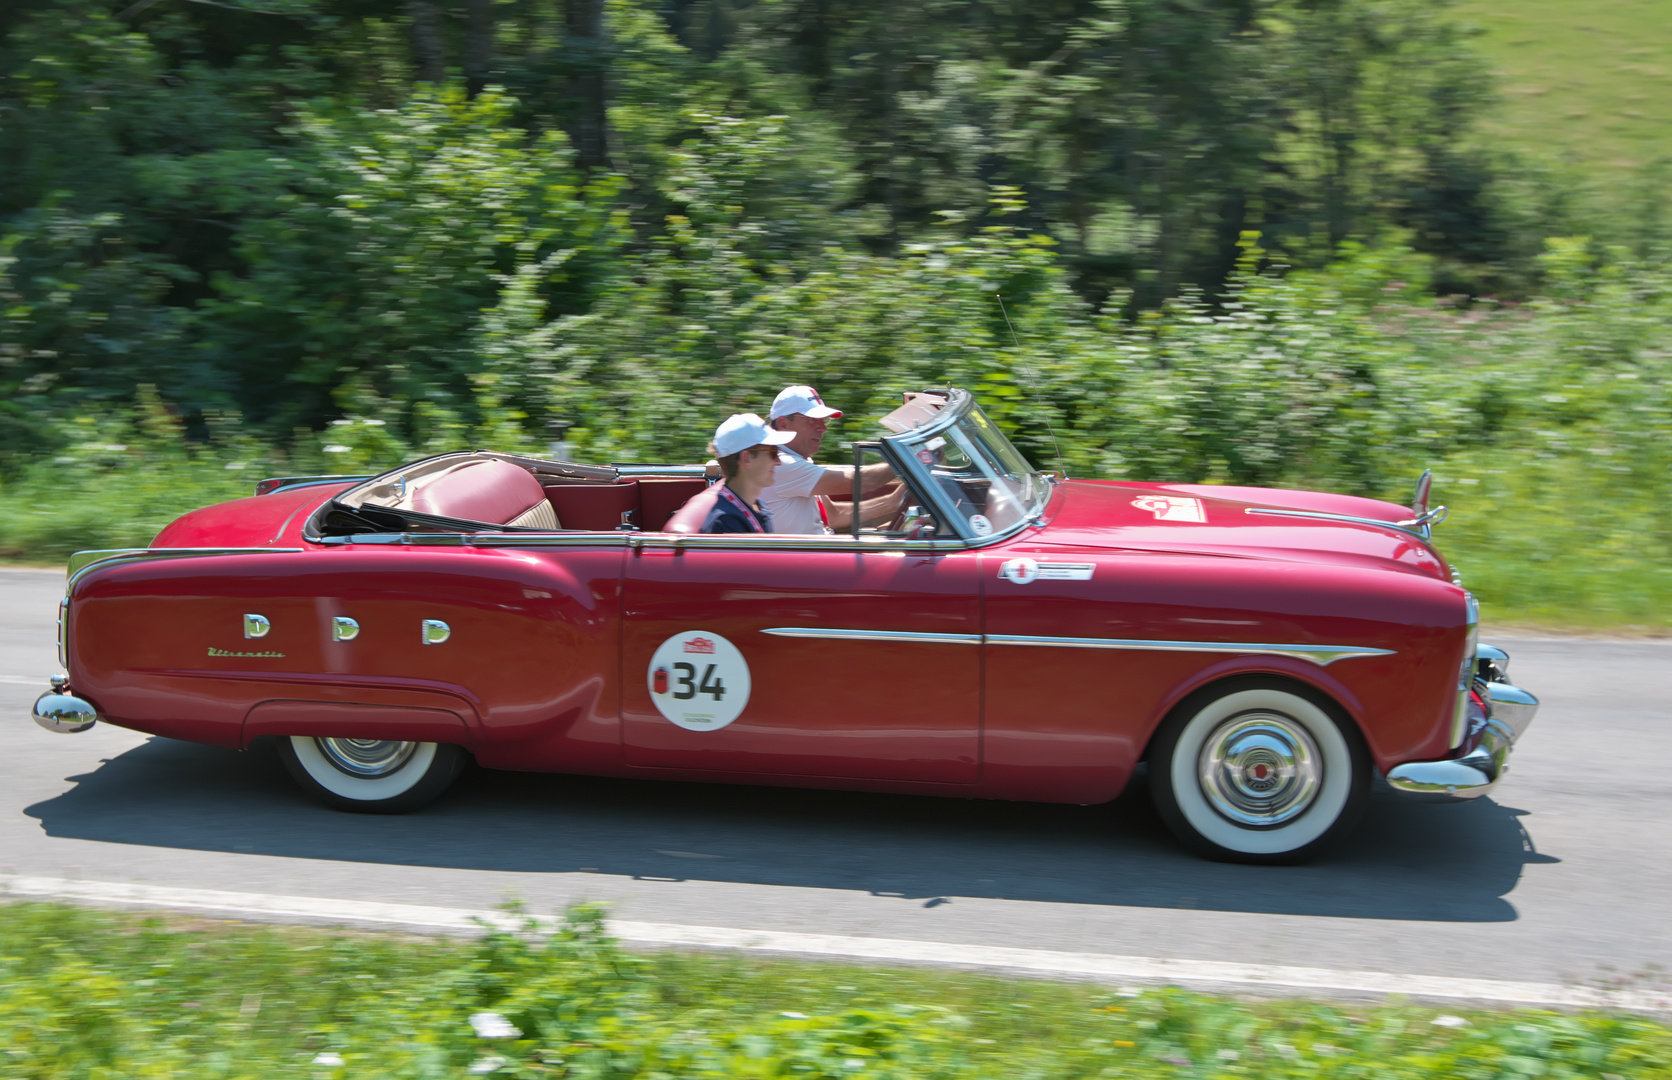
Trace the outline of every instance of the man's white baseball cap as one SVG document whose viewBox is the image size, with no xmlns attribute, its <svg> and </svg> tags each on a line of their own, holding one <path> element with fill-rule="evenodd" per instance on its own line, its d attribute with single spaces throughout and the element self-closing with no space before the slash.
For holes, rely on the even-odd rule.
<svg viewBox="0 0 1672 1080">
<path fill-rule="evenodd" d="M 839 418 L 844 414 L 825 405 L 820 396 L 810 385 L 793 385 L 786 388 L 777 395 L 769 412 L 770 419 L 774 420 L 786 416 L 802 414 L 815 418 Z"/>
<path fill-rule="evenodd" d="M 725 457 L 759 445 L 781 445 L 792 441 L 796 437 L 794 432 L 784 432 L 773 430 L 758 414 L 746 413 L 733 415 L 721 423 L 717 429 L 714 438 L 715 453 L 720 457 Z"/>
</svg>

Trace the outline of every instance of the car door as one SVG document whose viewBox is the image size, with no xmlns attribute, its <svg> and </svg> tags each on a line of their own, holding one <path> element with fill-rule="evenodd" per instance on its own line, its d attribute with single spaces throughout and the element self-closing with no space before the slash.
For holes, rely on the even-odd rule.
<svg viewBox="0 0 1672 1080">
<path fill-rule="evenodd" d="M 627 559 L 623 597 L 622 737 L 628 765 L 693 770 L 970 784 L 979 771 L 980 686 L 979 565 L 974 553 L 868 550 L 833 539 L 822 550 L 756 537 L 728 547 L 718 536 L 697 542 L 642 543 Z"/>
</svg>

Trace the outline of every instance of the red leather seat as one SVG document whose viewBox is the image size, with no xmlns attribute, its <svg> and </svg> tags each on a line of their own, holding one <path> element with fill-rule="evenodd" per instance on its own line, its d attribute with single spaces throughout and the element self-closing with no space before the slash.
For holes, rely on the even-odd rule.
<svg viewBox="0 0 1672 1080">
<path fill-rule="evenodd" d="M 682 505 L 668 520 L 663 526 L 661 531 L 668 533 L 693 534 L 701 533 L 703 525 L 718 499 L 718 483 L 693 496 Z"/>
<path fill-rule="evenodd" d="M 424 478 L 415 483 L 410 498 L 410 509 L 423 513 L 490 524 L 555 529 L 561 527 L 540 483 L 525 469 L 501 460 L 478 460 L 468 462 L 433 478 Z"/>
</svg>

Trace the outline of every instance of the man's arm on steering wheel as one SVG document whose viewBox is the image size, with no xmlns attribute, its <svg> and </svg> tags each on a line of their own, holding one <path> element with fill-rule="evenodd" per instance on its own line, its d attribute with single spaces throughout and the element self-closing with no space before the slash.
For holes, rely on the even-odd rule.
<svg viewBox="0 0 1672 1080">
<path fill-rule="evenodd" d="M 860 522 L 863 527 L 885 527 L 902 515 L 910 493 L 902 482 L 886 485 L 873 497 L 863 499 L 860 505 Z M 829 527 L 839 533 L 851 530 L 852 519 L 851 502 L 825 499 Z"/>
<path fill-rule="evenodd" d="M 811 492 L 814 496 L 826 496 L 852 494 L 852 466 L 824 466 L 824 473 Z M 886 461 L 863 467 L 860 471 L 862 492 L 870 492 L 896 479 L 893 469 Z"/>
</svg>

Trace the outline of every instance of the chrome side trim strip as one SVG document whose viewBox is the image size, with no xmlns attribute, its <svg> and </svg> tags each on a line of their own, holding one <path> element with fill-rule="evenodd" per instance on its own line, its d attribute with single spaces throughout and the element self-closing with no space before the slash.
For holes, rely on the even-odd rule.
<svg viewBox="0 0 1672 1080">
<path fill-rule="evenodd" d="M 1154 640 L 1063 637 L 1024 635 L 988 635 L 813 627 L 774 627 L 759 631 L 774 636 L 821 639 L 960 644 L 979 644 L 1234 654 L 1245 655 L 1280 655 L 1309 661 L 1324 666 L 1344 658 L 1395 654 L 1393 650 L 1354 646 L 1289 644 L 1225 643 Z"/>
<path fill-rule="evenodd" d="M 1431 540 L 1431 533 L 1426 523 L 1414 528 L 1395 522 L 1333 513 L 1258 507 L 1247 507 L 1245 513 L 1252 515 L 1293 517 L 1329 521 L 1339 521 L 1389 529 L 1427 541 Z"/>
<path fill-rule="evenodd" d="M 786 534 L 676 534 L 639 532 L 625 534 L 634 550 L 671 548 L 686 551 L 715 550 L 812 550 L 846 552 L 881 551 L 914 551 L 928 553 L 965 551 L 975 546 L 956 539 L 938 540 L 919 540 L 868 534 L 864 534 L 857 540 L 848 535 Z"/>
<path fill-rule="evenodd" d="M 1323 666 L 1345 658 L 1394 654 L 1394 650 L 1354 646 L 1256 643 L 1173 641 L 1148 639 L 1125 639 L 1058 637 L 1026 635 L 985 635 L 989 644 L 1150 651 L 1208 653 L 1228 653 L 1246 655 L 1276 655 L 1305 660 Z"/>
<path fill-rule="evenodd" d="M 636 463 L 610 463 L 616 475 L 623 478 L 648 477 L 691 478 L 707 478 L 710 472 L 707 465 L 671 465 Z"/>
<path fill-rule="evenodd" d="M 336 483 L 356 483 L 370 479 L 370 474 L 319 474 L 317 475 L 264 478 L 255 483 L 253 495 L 259 496 L 299 487 L 314 486 Z"/>
<path fill-rule="evenodd" d="M 978 634 L 967 634 L 802 627 L 763 628 L 762 633 L 775 636 L 802 638 L 916 643 L 962 644 L 980 645 L 983 641 L 983 636 Z"/>
<path fill-rule="evenodd" d="M 67 565 L 67 592 L 72 589 L 78 578 L 93 568 L 119 562 L 125 563 L 184 557 L 209 557 L 226 555 L 291 554 L 303 552 L 303 548 L 289 547 L 246 547 L 236 548 L 182 547 L 178 548 L 150 548 L 94 550 L 78 552 L 71 555 Z"/>
</svg>

